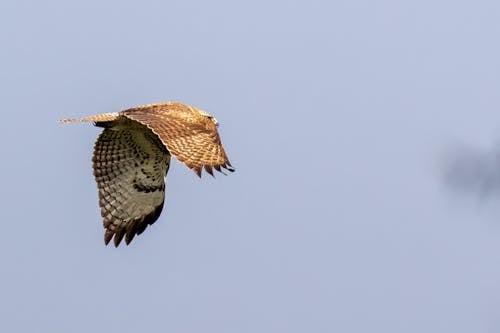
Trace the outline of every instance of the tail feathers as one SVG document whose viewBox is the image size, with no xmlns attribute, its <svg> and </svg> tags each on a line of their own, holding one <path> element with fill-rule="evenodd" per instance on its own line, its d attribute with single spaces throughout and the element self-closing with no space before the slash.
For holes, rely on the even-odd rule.
<svg viewBox="0 0 500 333">
<path fill-rule="evenodd" d="M 116 120 L 119 116 L 119 115 L 118 111 L 114 113 L 108 113 L 96 115 L 80 118 L 69 118 L 61 119 L 58 121 L 59 123 L 80 122 L 104 122 Z"/>
</svg>

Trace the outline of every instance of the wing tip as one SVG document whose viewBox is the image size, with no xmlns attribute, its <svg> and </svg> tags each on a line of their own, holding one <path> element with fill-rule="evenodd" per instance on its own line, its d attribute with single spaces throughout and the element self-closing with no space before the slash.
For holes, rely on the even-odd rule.
<svg viewBox="0 0 500 333">
<path fill-rule="evenodd" d="M 208 165 L 205 165 L 204 167 L 205 171 L 213 177 L 215 178 L 215 176 L 213 172 L 212 166 Z"/>
<path fill-rule="evenodd" d="M 232 173 L 236 170 L 235 169 L 229 162 L 227 162 L 223 164 L 210 165 L 196 166 L 191 166 L 190 168 L 194 171 L 196 175 L 200 178 L 202 177 L 202 171 L 204 170 L 213 177 L 215 178 L 215 173 L 214 175 L 213 169 L 227 176 L 228 175 L 223 169 Z"/>
<path fill-rule="evenodd" d="M 231 173 L 235 172 L 236 169 L 231 165 L 229 161 L 228 161 L 223 165 L 221 165 L 223 168 Z M 229 175 L 228 174 L 222 171 L 219 171 L 225 175 Z"/>
<path fill-rule="evenodd" d="M 237 170 L 228 162 L 227 161 L 226 166 L 224 166 L 226 170 L 228 170 L 230 172 L 234 172 Z"/>
<path fill-rule="evenodd" d="M 136 235 L 142 234 L 148 225 L 152 225 L 159 217 L 162 211 L 165 202 L 160 203 L 153 211 L 137 220 L 130 221 L 124 226 L 120 226 L 116 228 L 106 228 L 104 239 L 106 247 L 110 242 L 112 238 L 115 248 L 119 247 L 119 246 L 123 239 L 125 239 L 125 244 L 128 246 L 132 241 Z"/>
</svg>

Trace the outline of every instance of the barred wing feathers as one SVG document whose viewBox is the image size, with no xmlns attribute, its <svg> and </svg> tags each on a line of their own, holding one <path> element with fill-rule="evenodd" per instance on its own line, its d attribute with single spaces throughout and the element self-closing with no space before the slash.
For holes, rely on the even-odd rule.
<svg viewBox="0 0 500 333">
<path fill-rule="evenodd" d="M 114 236 L 114 246 L 118 246 L 124 237 L 127 245 L 131 242 L 135 235 L 141 234 L 148 225 L 152 224 L 158 219 L 163 207 L 165 195 L 165 179 L 170 163 L 170 156 L 160 140 L 144 126 L 137 125 L 131 128 L 116 129 L 106 128 L 99 136 L 94 147 L 93 164 L 94 175 L 99 189 L 99 203 L 105 229 L 105 241 L 107 245 Z"/>
<path fill-rule="evenodd" d="M 120 114 L 143 124 L 152 130 L 162 141 L 170 153 L 200 176 L 203 169 L 213 176 L 212 167 L 221 172 L 221 167 L 230 171 L 234 171 L 223 148 L 220 137 L 218 133 L 216 123 L 213 119 L 203 115 L 203 112 L 190 106 L 179 103 L 171 102 L 154 105 L 134 108 L 123 111 Z"/>
<path fill-rule="evenodd" d="M 223 173 L 223 169 L 234 171 L 223 148 L 217 129 L 217 121 L 209 114 L 194 107 L 175 102 L 166 102 L 141 106 L 118 112 L 101 114 L 77 119 L 61 119 L 60 123 L 75 122 L 91 122 L 104 129 L 95 143 L 93 157 L 93 171 L 99 192 L 99 203 L 104 226 L 106 230 L 104 238 L 107 245 L 113 238 L 115 247 L 125 238 L 125 243 L 129 244 L 135 236 L 140 234 L 158 219 L 163 207 L 165 198 L 165 178 L 169 168 L 172 155 L 196 172 L 200 178 L 203 169 L 213 176 L 213 168 Z"/>
</svg>

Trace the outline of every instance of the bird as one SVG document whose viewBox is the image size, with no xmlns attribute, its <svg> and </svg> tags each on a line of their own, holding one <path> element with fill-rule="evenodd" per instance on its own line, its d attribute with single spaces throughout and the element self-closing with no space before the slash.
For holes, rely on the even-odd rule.
<svg viewBox="0 0 500 333">
<path fill-rule="evenodd" d="M 163 209 L 165 198 L 165 179 L 170 166 L 171 155 L 184 164 L 201 178 L 202 170 L 214 177 L 213 169 L 224 174 L 235 171 L 226 154 L 217 130 L 218 122 L 212 115 L 198 108 L 178 102 L 163 102 L 137 106 L 117 112 L 100 114 L 82 118 L 60 119 L 59 123 L 84 122 L 92 122 L 95 126 L 103 128 L 95 143 L 92 157 L 93 173 L 98 189 L 99 204 L 105 232 L 104 241 L 107 246 L 112 239 L 116 248 L 124 238 L 127 245 L 158 219 Z"/>
</svg>

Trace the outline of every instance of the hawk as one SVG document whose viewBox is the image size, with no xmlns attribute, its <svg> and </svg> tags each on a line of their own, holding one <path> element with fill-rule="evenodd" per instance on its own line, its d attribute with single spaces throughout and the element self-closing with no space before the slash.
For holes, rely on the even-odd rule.
<svg viewBox="0 0 500 333">
<path fill-rule="evenodd" d="M 117 248 L 124 237 L 127 246 L 136 235 L 140 235 L 148 226 L 157 220 L 163 208 L 165 196 L 165 178 L 169 168 L 172 155 L 201 177 L 202 169 L 213 176 L 213 169 L 225 174 L 223 170 L 234 171 L 223 148 L 217 129 L 218 122 L 212 115 L 195 107 L 176 102 L 164 102 L 134 107 L 120 112 L 102 114 L 76 119 L 61 119 L 60 123 L 75 122 L 93 122 L 95 126 L 104 128 L 95 143 L 93 155 L 93 173 L 98 186 L 99 204 L 105 230 L 104 240 L 106 245 L 114 238 L 114 244 Z"/>
</svg>

